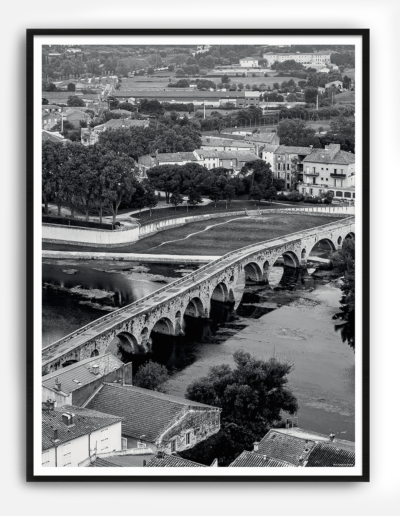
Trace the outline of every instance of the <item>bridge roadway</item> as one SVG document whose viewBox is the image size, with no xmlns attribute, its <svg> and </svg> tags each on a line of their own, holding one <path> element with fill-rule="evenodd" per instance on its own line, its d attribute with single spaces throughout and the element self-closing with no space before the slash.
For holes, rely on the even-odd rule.
<svg viewBox="0 0 400 516">
<path fill-rule="evenodd" d="M 50 345 L 42 349 L 42 373 L 46 374 L 63 366 L 64 362 L 78 361 L 88 357 L 104 353 L 113 338 L 117 336 L 122 338 L 137 352 L 150 351 L 151 342 L 150 335 L 152 330 L 167 334 L 179 334 L 182 330 L 183 317 L 185 313 L 199 317 L 208 317 L 211 303 L 211 299 L 234 302 L 235 308 L 239 305 L 244 288 L 246 276 L 255 281 L 265 280 L 271 267 L 279 256 L 283 256 L 286 265 L 293 267 L 304 266 L 313 247 L 321 240 L 329 242 L 332 250 L 340 248 L 344 239 L 349 236 L 354 237 L 355 225 L 354 217 L 348 217 L 341 220 L 278 238 L 268 240 L 233 251 L 201 267 L 197 271 L 175 281 L 125 307 L 121 308 L 94 321 Z"/>
</svg>

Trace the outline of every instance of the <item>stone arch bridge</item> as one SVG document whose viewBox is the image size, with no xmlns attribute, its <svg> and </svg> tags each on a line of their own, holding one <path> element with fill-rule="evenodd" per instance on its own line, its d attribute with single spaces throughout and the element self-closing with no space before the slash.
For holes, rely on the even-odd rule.
<svg viewBox="0 0 400 516">
<path fill-rule="evenodd" d="M 182 331 L 183 318 L 185 314 L 197 317 L 209 317 L 211 300 L 233 303 L 236 309 L 241 300 L 247 278 L 253 281 L 260 282 L 266 281 L 270 270 L 278 258 L 283 258 L 286 267 L 300 267 L 305 266 L 315 245 L 322 241 L 328 242 L 332 251 L 340 248 L 345 238 L 354 238 L 355 226 L 355 217 L 349 217 L 338 221 L 245 247 L 229 253 L 214 261 L 200 268 L 195 272 L 175 281 L 129 305 L 104 316 L 46 347 L 42 351 L 42 373 L 46 374 L 59 368 L 68 363 L 104 353 L 113 339 L 117 337 L 135 352 L 141 353 L 150 351 L 151 343 L 150 335 L 152 331 L 169 335 L 179 335 Z"/>
</svg>

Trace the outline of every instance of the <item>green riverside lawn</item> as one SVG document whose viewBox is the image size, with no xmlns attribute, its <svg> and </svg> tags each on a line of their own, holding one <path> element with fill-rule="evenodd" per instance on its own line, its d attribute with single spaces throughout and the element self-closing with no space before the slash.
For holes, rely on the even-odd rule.
<svg viewBox="0 0 400 516">
<path fill-rule="evenodd" d="M 233 250 L 252 244 L 277 237 L 333 222 L 342 218 L 311 215 L 273 213 L 255 218 L 232 216 L 221 219 L 215 219 L 192 223 L 179 227 L 160 232 L 137 242 L 123 247 L 105 248 L 90 246 L 81 246 L 64 244 L 44 243 L 43 250 L 120 253 L 137 253 L 189 255 L 223 255 Z"/>
</svg>

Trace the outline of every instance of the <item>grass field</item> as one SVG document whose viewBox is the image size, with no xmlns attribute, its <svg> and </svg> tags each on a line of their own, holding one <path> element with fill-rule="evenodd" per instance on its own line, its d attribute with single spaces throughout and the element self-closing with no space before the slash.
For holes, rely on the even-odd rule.
<svg viewBox="0 0 400 516">
<path fill-rule="evenodd" d="M 176 82 L 180 79 L 176 77 L 174 72 L 164 72 L 163 77 L 139 76 L 131 78 L 123 78 L 120 90 L 120 92 L 131 90 L 157 90 L 167 88 L 171 78 L 171 82 Z M 241 83 L 250 85 L 263 83 L 267 85 L 271 85 L 276 82 L 280 83 L 292 79 L 297 83 L 300 79 L 296 78 L 275 76 L 276 77 L 238 77 L 230 77 L 231 81 L 231 84 L 237 84 Z M 197 79 L 203 79 L 210 80 L 216 83 L 220 82 L 218 77 L 202 76 Z M 182 91 L 187 91 L 191 88 L 182 88 Z M 223 73 L 221 73 L 222 78 Z"/>
<path fill-rule="evenodd" d="M 101 249 L 102 252 L 137 253 L 184 255 L 222 255 L 245 246 L 291 233 L 333 222 L 341 218 L 290 214 L 272 214 L 261 217 L 253 218 L 239 218 L 234 216 L 221 219 L 208 220 L 194 223 L 161 232 L 132 244 L 122 247 Z M 54 244 L 43 244 L 43 250 L 59 250 L 89 252 L 98 252 L 99 248 L 89 246 L 85 247 L 81 246 Z"/>
</svg>

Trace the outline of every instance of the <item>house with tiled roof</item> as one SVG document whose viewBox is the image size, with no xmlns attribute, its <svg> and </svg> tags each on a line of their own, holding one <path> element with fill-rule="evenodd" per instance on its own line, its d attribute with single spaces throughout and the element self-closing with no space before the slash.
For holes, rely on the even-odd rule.
<svg viewBox="0 0 400 516">
<path fill-rule="evenodd" d="M 234 460 L 228 467 L 295 467 L 295 465 L 291 463 L 266 456 L 267 455 L 262 455 L 253 451 L 245 451 Z"/>
<path fill-rule="evenodd" d="M 303 171 L 298 176 L 298 183 L 297 188 L 301 193 L 316 196 L 320 195 L 328 190 L 332 190 L 336 199 L 355 200 L 355 154 L 341 150 L 340 144 L 329 144 L 323 149 L 315 149 L 307 156 L 303 159 Z"/>
<path fill-rule="evenodd" d="M 167 165 L 184 165 L 188 163 L 196 162 L 201 165 L 204 163 L 196 156 L 194 152 L 186 152 L 164 153 L 160 153 L 159 154 L 157 150 L 155 153 L 149 154 L 139 157 L 138 163 L 139 165 L 139 169 L 145 171 L 154 166 Z"/>
<path fill-rule="evenodd" d="M 158 452 L 146 466 L 147 467 L 155 467 L 159 468 L 172 467 L 207 467 L 205 465 L 188 460 L 175 455 L 166 454 L 162 452 Z"/>
<path fill-rule="evenodd" d="M 246 162 L 254 161 L 259 159 L 256 153 L 249 151 L 216 151 L 212 149 L 199 149 L 194 151 L 194 153 L 207 169 L 211 169 L 221 167 L 234 171 L 240 171 Z"/>
<path fill-rule="evenodd" d="M 260 442 L 255 442 L 253 451 L 244 451 L 229 467 L 353 467 L 355 463 L 354 442 L 339 440 L 332 434 L 328 436 L 295 427 L 282 429 L 271 429 Z"/>
<path fill-rule="evenodd" d="M 155 452 L 148 448 L 138 448 L 124 449 L 124 439 L 123 442 L 123 449 L 120 451 L 114 451 L 110 452 L 93 454 L 79 465 L 81 467 L 145 467 L 155 456 Z"/>
<path fill-rule="evenodd" d="M 61 114 L 58 112 L 49 112 L 47 113 L 42 111 L 42 129 L 45 130 L 49 131 L 51 129 L 60 122 L 61 118 Z"/>
<path fill-rule="evenodd" d="M 252 135 L 246 135 L 244 139 L 245 141 L 253 144 L 255 151 L 257 155 L 261 155 L 262 151 L 266 145 L 280 145 L 280 137 L 275 133 L 259 132 L 261 133 L 250 134 Z"/>
<path fill-rule="evenodd" d="M 252 143 L 234 139 L 228 139 L 219 137 L 207 136 L 202 136 L 202 143 L 201 150 L 227 151 L 253 151 L 254 147 Z"/>
<path fill-rule="evenodd" d="M 275 429 L 271 429 L 263 438 L 259 443 L 255 443 L 254 447 L 254 451 L 258 454 L 284 461 L 296 466 L 301 466 L 304 462 L 315 445 L 315 442 L 310 439 L 302 439 L 298 437 L 283 434 Z"/>
<path fill-rule="evenodd" d="M 291 146 L 280 145 L 273 151 L 272 156 L 263 150 L 262 154 L 264 159 L 271 164 L 272 170 L 274 177 L 285 180 L 285 188 L 289 190 L 295 189 L 295 187 L 298 181 L 298 174 L 303 172 L 303 161 L 305 157 L 312 153 L 313 149 L 312 147 Z"/>
<path fill-rule="evenodd" d="M 305 467 L 355 467 L 355 452 L 336 447 L 334 443 L 318 442 L 309 455 L 306 464 L 305 462 Z"/>
<path fill-rule="evenodd" d="M 76 467 L 93 454 L 112 451 L 116 452 L 121 450 L 121 417 L 70 405 L 62 407 L 56 407 L 53 402 L 42 403 L 42 467 Z"/>
<path fill-rule="evenodd" d="M 132 379 L 132 363 L 125 364 L 111 353 L 107 353 L 102 355 L 93 356 L 52 372 L 42 377 L 42 401 L 45 402 L 49 400 L 55 401 L 58 407 L 69 404 L 70 405 L 80 406 L 84 404 L 95 391 L 105 382 L 131 383 Z"/>
<path fill-rule="evenodd" d="M 217 433 L 220 428 L 220 415 L 221 409 L 182 398 L 132 386 L 105 383 L 94 394 L 84 406 L 94 410 L 111 414 L 123 418 L 122 429 L 123 437 L 127 439 L 127 448 L 148 447 L 155 451 L 161 450 L 169 454 L 191 448 L 198 443 Z"/>
<path fill-rule="evenodd" d="M 54 143 L 57 143 L 66 144 L 68 140 L 63 137 L 59 132 L 53 131 L 42 130 L 42 142 L 50 141 Z"/>
</svg>

